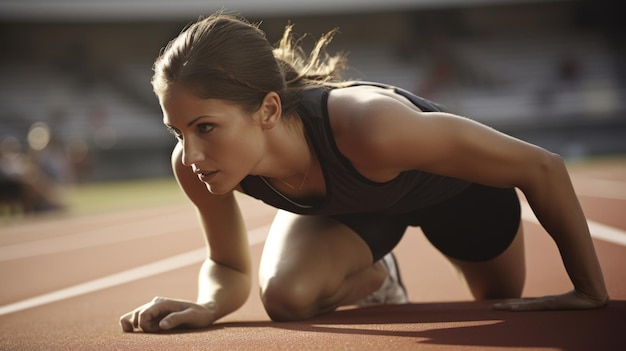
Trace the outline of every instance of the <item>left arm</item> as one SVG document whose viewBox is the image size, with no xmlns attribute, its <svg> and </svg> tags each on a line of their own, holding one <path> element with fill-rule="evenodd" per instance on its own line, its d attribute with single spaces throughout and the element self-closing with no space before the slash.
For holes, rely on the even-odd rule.
<svg viewBox="0 0 626 351">
<path fill-rule="evenodd" d="M 608 303 L 608 296 L 599 262 L 591 238 L 586 220 L 573 188 L 563 160 L 558 156 L 539 147 L 508 136 L 474 121 L 447 113 L 425 113 L 418 110 L 407 102 L 384 94 L 370 93 L 369 97 L 362 94 L 357 98 L 339 97 L 334 112 L 339 114 L 349 110 L 353 119 L 358 118 L 358 123 L 350 123 L 351 136 L 344 142 L 342 151 L 349 154 L 356 167 L 378 180 L 389 180 L 402 171 L 414 169 L 457 178 L 495 187 L 517 187 L 523 192 L 540 222 L 557 244 L 564 264 L 575 289 L 569 293 L 530 301 L 517 301 L 496 307 L 510 309 L 576 309 L 600 307 Z"/>
</svg>

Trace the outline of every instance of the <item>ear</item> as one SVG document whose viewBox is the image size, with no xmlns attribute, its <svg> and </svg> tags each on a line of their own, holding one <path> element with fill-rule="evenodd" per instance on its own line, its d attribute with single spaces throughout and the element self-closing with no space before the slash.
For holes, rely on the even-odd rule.
<svg viewBox="0 0 626 351">
<path fill-rule="evenodd" d="M 275 92 L 269 92 L 264 98 L 257 112 L 259 115 L 259 121 L 263 129 L 271 129 L 277 124 L 281 117 L 282 113 L 281 100 L 279 95 Z"/>
</svg>

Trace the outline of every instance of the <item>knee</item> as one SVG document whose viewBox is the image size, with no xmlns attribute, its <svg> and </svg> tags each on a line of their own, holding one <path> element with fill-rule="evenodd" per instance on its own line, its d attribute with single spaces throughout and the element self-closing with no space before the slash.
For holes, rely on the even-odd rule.
<svg viewBox="0 0 626 351">
<path fill-rule="evenodd" d="M 275 277 L 270 279 L 266 285 L 261 287 L 261 297 L 264 307 L 270 318 L 274 321 L 291 321 L 307 319 L 317 314 L 317 307 L 318 295 L 315 288 L 308 282 L 302 279 L 288 279 Z"/>
<path fill-rule="evenodd" d="M 473 295 L 476 300 L 508 299 L 516 298 L 520 298 L 523 291 L 525 280 L 525 274 L 519 274 L 514 277 L 509 277 L 509 280 L 504 278 L 496 280 L 500 283 L 488 282 L 484 282 L 470 286 Z"/>
</svg>

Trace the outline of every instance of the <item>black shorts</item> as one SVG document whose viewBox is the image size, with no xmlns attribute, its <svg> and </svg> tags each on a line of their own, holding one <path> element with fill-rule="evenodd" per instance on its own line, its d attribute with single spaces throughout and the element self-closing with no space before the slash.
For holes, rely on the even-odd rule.
<svg viewBox="0 0 626 351">
<path fill-rule="evenodd" d="M 386 215 L 373 213 L 332 216 L 353 230 L 368 244 L 375 262 L 391 251 L 400 241 L 408 226 L 419 226 L 432 244 L 443 254 L 456 259 L 476 262 L 489 260 L 496 257 L 506 250 L 513 240 L 519 228 L 521 213 L 520 203 L 515 188 L 496 188 L 476 184 L 472 184 L 460 194 L 439 204 L 409 213 L 396 215 Z"/>
</svg>

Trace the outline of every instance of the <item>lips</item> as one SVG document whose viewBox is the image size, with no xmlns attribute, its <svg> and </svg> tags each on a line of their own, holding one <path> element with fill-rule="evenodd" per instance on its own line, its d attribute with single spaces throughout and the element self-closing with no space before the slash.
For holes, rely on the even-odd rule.
<svg viewBox="0 0 626 351">
<path fill-rule="evenodd" d="M 192 168 L 193 172 L 197 175 L 200 180 L 204 182 L 207 182 L 213 178 L 219 172 L 216 170 L 210 171 L 201 169 L 194 164 L 193 163 Z"/>
<path fill-rule="evenodd" d="M 217 171 L 209 171 L 205 172 L 201 171 L 202 172 L 196 172 L 200 180 L 204 182 L 207 182 L 214 178 L 214 176 L 219 172 Z"/>
</svg>

